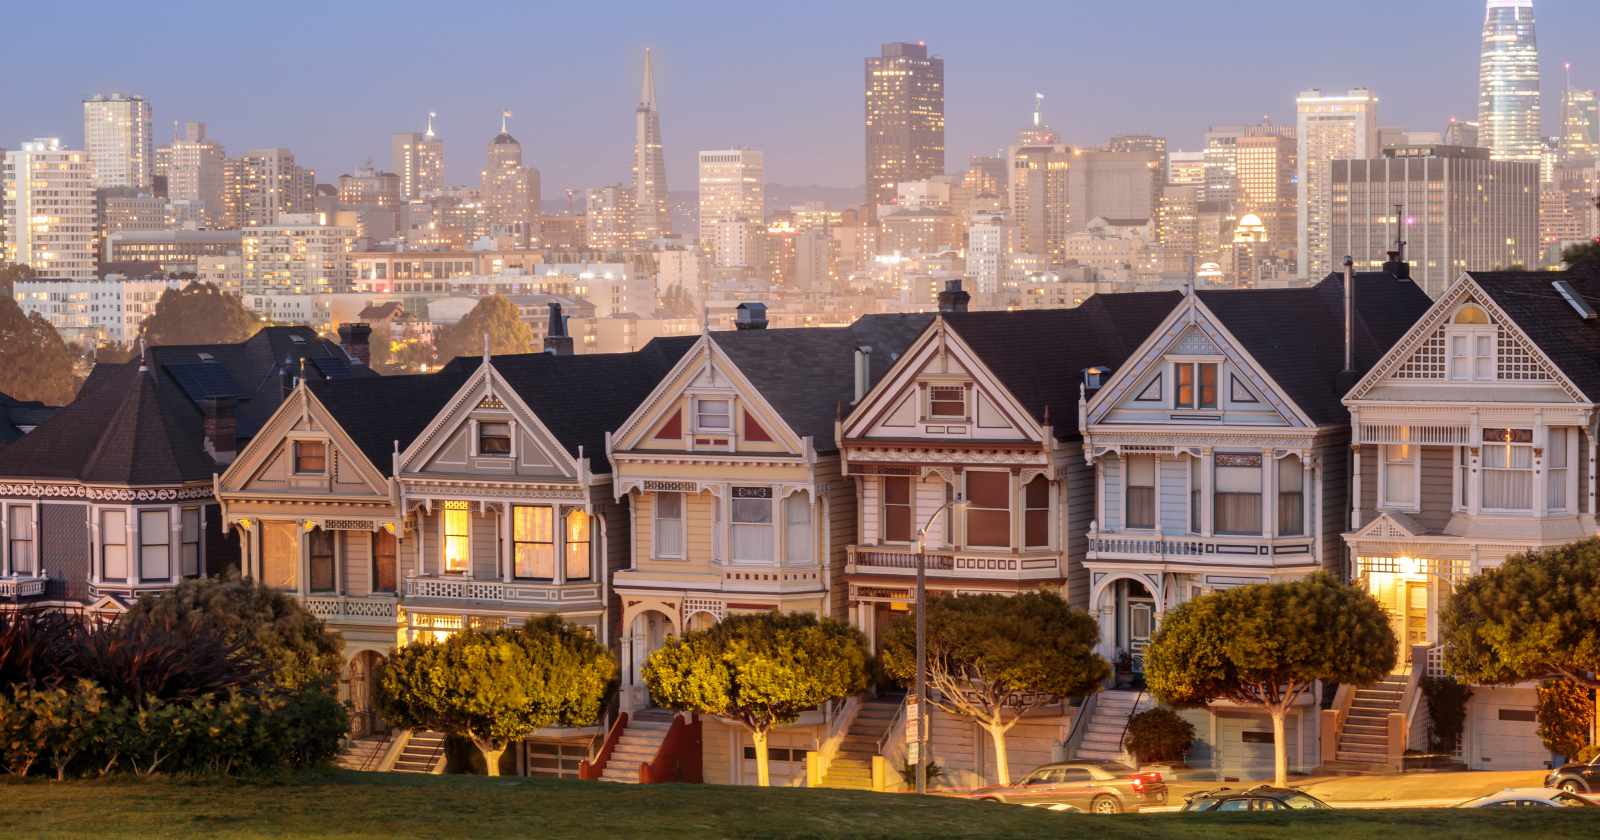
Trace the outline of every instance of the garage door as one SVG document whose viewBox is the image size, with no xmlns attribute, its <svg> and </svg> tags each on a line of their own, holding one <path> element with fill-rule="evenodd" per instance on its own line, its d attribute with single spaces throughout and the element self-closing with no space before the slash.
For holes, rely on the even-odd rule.
<svg viewBox="0 0 1600 840">
<path fill-rule="evenodd" d="M 770 786 L 776 787 L 791 786 L 804 786 L 806 777 L 805 764 L 805 749 L 798 747 L 787 747 L 769 746 L 768 751 Z M 740 778 L 743 783 L 752 785 L 756 784 L 759 777 L 754 746 L 744 746 Z"/>
<path fill-rule="evenodd" d="M 1486 702 L 1478 705 L 1478 719 L 1476 730 L 1475 769 L 1510 770 L 1543 769 L 1550 757 L 1537 736 L 1537 721 L 1534 707 Z"/>
<path fill-rule="evenodd" d="M 1216 768 L 1220 773 L 1245 779 L 1270 777 L 1274 770 L 1274 747 L 1270 716 L 1219 714 L 1217 720 L 1217 741 L 1215 745 Z M 1285 735 L 1290 767 L 1295 766 L 1297 747 L 1297 717 L 1292 715 L 1285 722 Z"/>
</svg>

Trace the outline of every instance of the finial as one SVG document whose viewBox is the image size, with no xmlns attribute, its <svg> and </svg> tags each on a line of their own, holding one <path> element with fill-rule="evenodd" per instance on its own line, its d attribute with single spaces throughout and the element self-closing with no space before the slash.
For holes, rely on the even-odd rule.
<svg viewBox="0 0 1600 840">
<path fill-rule="evenodd" d="M 504 134 L 508 133 L 508 119 L 512 116 L 512 112 L 508 109 L 501 112 L 501 122 L 500 133 Z"/>
<path fill-rule="evenodd" d="M 491 346 L 490 337 L 488 331 L 484 331 L 482 335 L 483 357 L 483 364 L 489 364 L 491 356 Z"/>
<path fill-rule="evenodd" d="M 1038 128 L 1041 124 L 1041 117 L 1042 101 L 1045 95 L 1041 92 L 1034 93 L 1035 105 L 1033 115 L 1033 127 Z"/>
<path fill-rule="evenodd" d="M 435 136 L 434 123 L 437 113 L 433 111 L 428 112 L 427 126 L 425 136 L 430 137 Z"/>
<path fill-rule="evenodd" d="M 655 89 L 653 74 L 652 49 L 646 46 L 645 50 L 640 107 L 653 110 L 656 104 Z"/>
</svg>

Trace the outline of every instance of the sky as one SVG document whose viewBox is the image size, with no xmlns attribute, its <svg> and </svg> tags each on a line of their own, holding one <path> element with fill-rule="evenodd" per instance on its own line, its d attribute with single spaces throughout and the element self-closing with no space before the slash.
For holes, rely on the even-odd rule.
<svg viewBox="0 0 1600 840">
<path fill-rule="evenodd" d="M 1044 118 L 1072 144 L 1097 144 L 1118 133 L 1166 135 L 1172 149 L 1198 150 L 1207 126 L 1270 118 L 1289 123 L 1297 91 L 1368 86 L 1378 93 L 1381 125 L 1439 131 L 1450 116 L 1474 116 L 1483 0 L 1121 0 L 854 2 L 768 3 L 610 0 L 606 2 L 278 2 L 266 5 L 194 0 L 79 0 L 72 3 L 18 3 L 6 13 L 8 74 L 0 89 L 0 147 L 43 135 L 82 144 L 81 99 L 115 89 L 142 95 L 152 103 L 157 143 L 170 139 L 173 120 L 201 120 L 231 154 L 263 146 L 287 146 L 326 183 L 370 160 L 387 169 L 391 132 L 422 129 L 428 111 L 437 111 L 450 183 L 474 183 L 503 108 L 528 162 L 540 168 L 547 199 L 564 189 L 627 181 L 643 48 L 653 47 L 670 187 L 692 190 L 697 150 L 740 147 L 763 150 L 769 184 L 852 187 L 863 183 L 863 59 L 887 41 L 923 41 L 946 62 L 947 170 L 960 171 L 969 156 L 1001 149 L 1028 119 L 1035 91 L 1045 94 Z M 1547 133 L 1555 133 L 1566 59 L 1578 87 L 1600 87 L 1600 5 L 1593 0 L 1536 0 Z"/>
</svg>

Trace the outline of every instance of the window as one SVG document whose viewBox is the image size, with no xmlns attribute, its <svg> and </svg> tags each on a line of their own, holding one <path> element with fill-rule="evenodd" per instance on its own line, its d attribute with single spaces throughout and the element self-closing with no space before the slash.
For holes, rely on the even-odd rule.
<svg viewBox="0 0 1600 840">
<path fill-rule="evenodd" d="M 883 540 L 887 542 L 910 542 L 913 537 L 911 489 L 911 478 L 904 476 L 886 476 L 881 479 L 883 488 Z"/>
<path fill-rule="evenodd" d="M 1470 450 L 1465 446 L 1457 448 L 1456 485 L 1457 496 L 1456 509 L 1461 510 L 1467 509 L 1470 504 L 1471 470 L 1471 457 Z"/>
<path fill-rule="evenodd" d="M 1382 506 L 1411 508 L 1417 505 L 1418 452 L 1416 446 L 1409 444 L 1391 444 L 1382 447 Z"/>
<path fill-rule="evenodd" d="M 784 498 L 785 518 L 785 561 L 791 564 L 809 564 L 814 562 L 812 546 L 813 540 L 812 511 L 809 497 L 802 493 L 796 493 Z"/>
<path fill-rule="evenodd" d="M 1299 457 L 1291 455 L 1277 461 L 1278 486 L 1277 491 L 1277 533 L 1281 536 L 1305 536 L 1305 470 Z"/>
<path fill-rule="evenodd" d="M 591 518 L 582 508 L 570 508 L 564 517 L 565 526 L 564 537 L 564 578 L 569 581 L 586 580 L 591 577 Z"/>
<path fill-rule="evenodd" d="M 103 510 L 101 515 L 102 570 L 101 579 L 108 581 L 126 581 L 129 573 L 127 514 L 125 510 Z"/>
<path fill-rule="evenodd" d="M 335 536 L 333 532 L 319 528 L 310 532 L 308 536 L 310 565 L 309 576 L 309 589 L 314 592 L 330 592 L 335 590 Z"/>
<path fill-rule="evenodd" d="M 180 513 L 181 520 L 180 529 L 180 572 L 185 577 L 197 577 L 200 573 L 200 551 L 201 517 L 199 508 L 183 508 Z"/>
<path fill-rule="evenodd" d="M 1244 730 L 1241 734 L 1241 739 L 1243 743 L 1273 744 L 1274 740 L 1272 732 L 1268 731 L 1260 731 Z"/>
<path fill-rule="evenodd" d="M 298 474 L 326 474 L 326 444 L 319 441 L 295 441 L 294 446 L 294 471 Z"/>
<path fill-rule="evenodd" d="M 397 591 L 397 543 L 395 535 L 384 529 L 380 529 L 372 535 L 372 588 L 374 592 L 392 593 Z"/>
<path fill-rule="evenodd" d="M 155 510 L 141 510 L 139 514 L 140 566 L 140 579 L 145 581 L 168 580 L 171 576 L 171 557 L 170 550 L 171 530 L 169 512 L 165 509 Z"/>
<path fill-rule="evenodd" d="M 1048 479 L 1040 474 L 1028 482 L 1024 490 L 1024 546 L 1029 547 L 1048 547 L 1050 543 L 1050 487 Z"/>
<path fill-rule="evenodd" d="M 554 532 L 553 509 L 548 506 L 529 506 L 519 505 L 513 507 L 513 574 L 515 578 L 550 580 L 554 579 Z"/>
<path fill-rule="evenodd" d="M 1501 721 L 1524 722 L 1536 722 L 1537 718 L 1536 712 L 1532 709 L 1508 708 L 1499 708 L 1497 711 L 1497 719 Z"/>
<path fill-rule="evenodd" d="M 1192 456 L 1188 459 L 1189 463 L 1189 529 L 1191 533 L 1202 533 L 1203 527 L 1202 519 L 1203 515 L 1202 497 L 1203 481 L 1203 462 L 1201 458 Z"/>
<path fill-rule="evenodd" d="M 1217 405 L 1217 381 L 1218 367 L 1217 363 L 1192 362 L 1175 363 L 1176 388 L 1175 395 L 1175 407 L 1182 409 L 1215 409 Z"/>
<path fill-rule="evenodd" d="M 960 385 L 937 385 L 929 387 L 929 414 L 930 418 L 951 419 L 962 419 L 966 417 L 966 388 Z"/>
<path fill-rule="evenodd" d="M 1254 453 L 1218 453 L 1215 457 L 1214 525 L 1217 533 L 1227 535 L 1262 535 L 1262 455 Z"/>
<path fill-rule="evenodd" d="M 696 430 L 727 432 L 732 430 L 731 411 L 731 401 L 726 399 L 698 399 L 696 403 Z"/>
<path fill-rule="evenodd" d="M 1457 381 L 1485 381 L 1496 379 L 1495 346 L 1497 335 L 1484 310 L 1475 305 L 1468 304 L 1459 309 L 1447 331 L 1447 340 L 1449 349 L 1448 368 L 1448 378 Z"/>
<path fill-rule="evenodd" d="M 467 571 L 470 560 L 470 511 L 467 502 L 446 502 L 443 514 L 443 571 L 447 573 L 461 573 Z"/>
<path fill-rule="evenodd" d="M 683 497 L 681 493 L 662 492 L 655 494 L 654 515 L 654 556 L 666 558 L 683 558 Z"/>
<path fill-rule="evenodd" d="M 771 562 L 773 558 L 772 509 L 772 492 L 770 487 L 732 487 L 731 492 L 731 559 L 735 562 Z"/>
<path fill-rule="evenodd" d="M 9 554 L 12 573 L 17 575 L 32 574 L 36 569 L 34 561 L 34 530 L 33 507 L 14 506 L 9 509 L 8 528 Z"/>
<path fill-rule="evenodd" d="M 300 564 L 299 532 L 300 526 L 294 522 L 264 522 L 261 526 L 262 556 L 262 584 L 268 587 L 285 590 L 294 590 L 298 588 L 298 576 Z"/>
<path fill-rule="evenodd" d="M 1547 508 L 1552 512 L 1568 510 L 1568 440 L 1570 436 L 1566 428 L 1553 428 L 1548 430 L 1548 436 L 1546 464 L 1547 482 L 1546 498 Z"/>
<path fill-rule="evenodd" d="M 1154 456 L 1142 455 L 1129 455 L 1126 460 L 1128 474 L 1125 504 L 1125 527 L 1132 529 L 1155 529 L 1155 486 L 1156 460 Z"/>
<path fill-rule="evenodd" d="M 497 422 L 478 422 L 477 427 L 477 450 L 479 455 L 490 456 L 511 456 L 512 449 L 511 425 L 507 422 Z"/>
<path fill-rule="evenodd" d="M 1481 430 L 1484 441 L 1481 467 L 1483 485 L 1481 503 L 1483 508 L 1492 510 L 1527 511 L 1532 509 L 1533 472 L 1532 431 L 1527 429 L 1485 429 Z"/>
<path fill-rule="evenodd" d="M 985 547 L 1011 547 L 1011 524 L 1010 501 L 1011 477 L 1009 473 L 990 471 L 968 471 L 966 475 L 968 504 L 966 544 L 970 546 Z"/>
</svg>

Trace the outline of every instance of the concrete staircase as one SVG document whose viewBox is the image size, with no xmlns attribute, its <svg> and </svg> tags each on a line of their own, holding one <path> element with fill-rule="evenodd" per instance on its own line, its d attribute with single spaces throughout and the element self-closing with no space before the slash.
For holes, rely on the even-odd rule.
<svg viewBox="0 0 1600 840">
<path fill-rule="evenodd" d="M 1125 690 L 1104 690 L 1097 695 L 1082 738 L 1075 751 L 1075 758 L 1079 760 L 1121 760 L 1124 755 L 1122 738 L 1129 719 L 1132 715 L 1154 707 L 1156 703 L 1149 693 Z"/>
<path fill-rule="evenodd" d="M 822 787 L 862 790 L 872 790 L 872 764 L 882 738 L 898 714 L 903 698 L 891 697 L 864 700 L 842 741 L 838 752 L 830 763 L 822 780 Z"/>
<path fill-rule="evenodd" d="M 347 742 L 336 759 L 336 765 L 344 769 L 359 771 L 376 771 L 391 741 L 391 735 L 370 735 L 362 738 L 352 739 Z"/>
<path fill-rule="evenodd" d="M 1385 772 L 1392 769 L 1388 753 L 1388 722 L 1390 713 L 1404 712 L 1400 707 L 1404 697 L 1408 679 L 1406 674 L 1391 674 L 1379 683 L 1356 688 L 1348 713 L 1338 736 L 1335 764 L 1329 768 L 1363 772 Z"/>
<path fill-rule="evenodd" d="M 655 759 L 674 719 L 673 713 L 657 709 L 646 709 L 630 714 L 626 728 L 619 738 L 603 769 L 601 780 L 616 783 L 639 784 L 639 765 Z"/>
<path fill-rule="evenodd" d="M 412 731 L 393 767 L 393 772 L 419 774 L 443 774 L 446 760 L 445 751 L 446 737 L 444 733 L 428 731 Z"/>
</svg>

